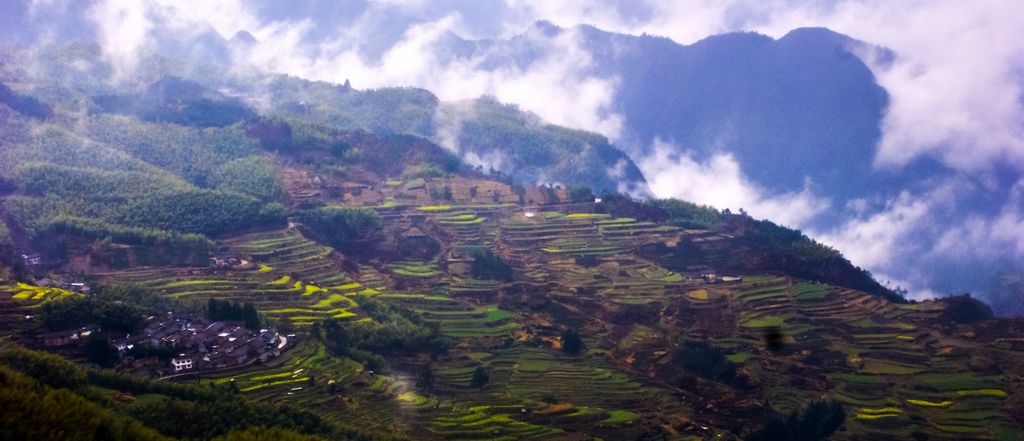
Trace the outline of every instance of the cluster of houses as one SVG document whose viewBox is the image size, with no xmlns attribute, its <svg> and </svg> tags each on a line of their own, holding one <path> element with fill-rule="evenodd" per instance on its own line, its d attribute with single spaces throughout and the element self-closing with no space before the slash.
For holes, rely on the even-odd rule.
<svg viewBox="0 0 1024 441">
<path fill-rule="evenodd" d="M 27 266 L 37 266 L 42 265 L 43 261 L 41 255 L 37 254 L 22 254 L 21 256 L 23 263 Z"/>
<path fill-rule="evenodd" d="M 139 333 L 117 338 L 111 342 L 121 355 L 120 368 L 137 374 L 162 376 L 193 371 L 226 369 L 256 362 L 264 362 L 279 356 L 288 342 L 288 337 L 280 334 L 274 329 L 250 330 L 235 323 L 220 321 L 210 323 L 202 319 L 179 319 L 170 320 L 154 319 L 149 321 Z M 46 348 L 59 348 L 80 344 L 94 329 L 89 327 L 53 332 L 40 335 L 40 343 Z M 133 351 L 136 347 L 147 350 Z M 173 354 L 169 361 L 168 354 Z"/>
<path fill-rule="evenodd" d="M 138 345 L 172 350 L 176 355 L 158 371 L 171 374 L 197 370 L 217 370 L 230 368 L 258 361 L 263 362 L 279 356 L 287 343 L 287 337 L 281 335 L 274 329 L 249 330 L 239 325 L 221 321 L 210 323 L 200 320 L 177 320 L 168 322 L 155 320 L 148 323 L 139 335 L 129 336 L 115 340 L 114 345 L 122 354 Z M 126 355 L 122 360 L 122 366 L 128 369 L 144 369 L 154 367 L 152 356 L 137 359 Z"/>
</svg>

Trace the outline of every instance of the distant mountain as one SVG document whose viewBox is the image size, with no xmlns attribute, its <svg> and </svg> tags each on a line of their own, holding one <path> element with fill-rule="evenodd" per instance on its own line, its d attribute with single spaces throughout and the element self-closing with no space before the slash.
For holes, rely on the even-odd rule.
<svg viewBox="0 0 1024 441">
<path fill-rule="evenodd" d="M 142 93 L 135 95 L 105 95 L 94 97 L 94 101 L 104 112 L 134 115 L 145 121 L 154 122 L 172 122 L 178 124 L 205 127 L 221 127 L 256 117 L 255 113 L 236 98 L 226 97 L 216 91 L 208 90 L 198 83 L 171 76 L 149 84 Z"/>
<path fill-rule="evenodd" d="M 432 140 L 459 154 L 470 165 L 481 167 L 486 172 L 500 172 L 523 184 L 586 185 L 597 191 L 628 191 L 641 194 L 648 193 L 646 181 L 636 164 L 605 137 L 595 133 L 561 127 L 544 122 L 537 116 L 487 97 L 458 103 L 444 103 L 428 91 L 416 88 L 389 88 L 360 91 L 347 86 L 307 81 L 285 76 L 272 77 L 265 87 L 245 86 L 238 92 L 262 99 L 268 116 L 301 119 L 343 130 L 363 130 L 380 135 L 411 134 Z"/>
<path fill-rule="evenodd" d="M 880 133 L 880 122 L 888 104 L 888 93 L 878 85 L 872 72 L 854 52 L 868 48 L 867 44 L 823 28 L 799 28 L 777 40 L 755 33 L 730 33 L 710 37 L 688 46 L 661 37 L 615 34 L 584 25 L 567 30 L 542 21 L 522 34 L 507 40 L 465 40 L 451 33 L 438 41 L 435 51 L 444 63 L 481 57 L 480 67 L 492 70 L 514 67 L 525 69 L 558 48 L 552 41 L 572 33 L 593 61 L 584 71 L 588 75 L 619 80 L 611 110 L 624 118 L 623 146 L 634 159 L 648 154 L 655 139 L 673 143 L 680 153 L 690 151 L 701 161 L 717 153 L 733 153 L 745 174 L 769 191 L 802 191 L 808 178 L 832 198 L 846 199 L 876 190 L 899 176 L 877 176 L 871 167 Z M 889 56 L 885 50 L 877 51 L 883 57 Z"/>
</svg>

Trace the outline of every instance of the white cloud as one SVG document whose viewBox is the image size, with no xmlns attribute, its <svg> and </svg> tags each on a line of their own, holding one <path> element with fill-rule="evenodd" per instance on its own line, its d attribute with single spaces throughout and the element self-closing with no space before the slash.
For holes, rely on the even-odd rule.
<svg viewBox="0 0 1024 441">
<path fill-rule="evenodd" d="M 756 218 L 767 218 L 785 225 L 800 227 L 830 207 L 830 201 L 817 197 L 809 190 L 772 195 L 762 188 L 751 182 L 743 175 L 737 162 L 730 154 L 717 154 L 705 163 L 695 160 L 690 153 L 680 155 L 675 153 L 682 150 L 672 144 L 656 139 L 651 149 L 654 153 L 639 160 L 638 165 L 644 174 L 654 195 L 661 198 L 671 197 L 738 211 L 741 207 Z"/>
<path fill-rule="evenodd" d="M 1024 61 L 1024 39 L 1019 38 L 1019 17 L 1024 16 L 1024 2 L 1012 1 L 907 3 L 878 0 L 845 0 L 827 4 L 797 0 L 666 1 L 646 0 L 621 8 L 617 3 L 555 2 L 544 0 L 505 0 L 511 11 L 495 37 L 521 32 L 533 20 L 546 19 L 567 27 L 586 22 L 611 31 L 664 35 L 684 44 L 721 32 L 755 30 L 778 38 L 797 26 L 824 26 L 894 50 L 897 58 L 891 63 L 872 63 L 872 69 L 891 96 L 891 104 L 883 122 L 883 136 L 876 159 L 878 168 L 900 167 L 923 155 L 930 155 L 957 169 L 974 172 L 988 170 L 993 163 L 1007 162 L 1024 168 Z M 338 30 L 336 38 L 308 46 L 303 39 L 312 28 L 310 19 L 296 22 L 260 20 L 238 0 L 220 2 L 155 0 L 148 2 L 101 0 L 92 11 L 106 55 L 121 76 L 135 68 L 136 56 L 155 20 L 179 30 L 189 30 L 206 21 L 226 38 L 245 28 L 261 41 L 244 59 L 263 69 L 337 83 L 350 78 L 357 87 L 421 86 L 449 101 L 489 94 L 521 106 L 555 123 L 597 131 L 616 140 L 622 133 L 622 117 L 609 112 L 618 80 L 582 74 L 591 63 L 590 55 L 580 48 L 578 36 L 569 31 L 556 39 L 540 60 L 522 69 L 512 66 L 490 71 L 481 67 L 482 56 L 442 64 L 432 51 L 432 45 L 447 32 L 467 29 L 465 18 L 456 9 L 438 18 L 411 24 L 400 39 L 377 60 L 366 60 L 357 49 L 367 41 L 379 16 L 401 10 L 423 11 L 428 1 L 374 1 L 353 26 Z M 878 59 L 864 54 L 866 62 Z"/>
<path fill-rule="evenodd" d="M 492 37 L 507 37 L 523 30 L 533 21 L 544 18 L 566 27 L 586 22 L 611 31 L 665 35 L 685 45 L 715 33 L 751 30 L 778 37 L 799 26 L 823 26 L 896 51 L 893 62 L 874 63 L 875 57 L 863 56 L 892 98 L 883 122 L 883 135 L 875 162 L 880 168 L 898 168 L 923 155 L 931 155 L 951 167 L 970 172 L 988 171 L 995 163 L 1024 167 L 1024 39 L 1019 38 L 1020 19 L 1024 14 L 1024 3 L 1017 0 L 901 2 L 882 0 L 841 0 L 826 3 L 804 0 L 643 0 L 625 3 L 613 0 L 598 3 L 539 0 L 505 0 L 508 9 Z M 132 71 L 154 21 L 185 33 L 207 22 L 226 38 L 245 28 L 261 41 L 245 59 L 257 67 L 314 79 L 340 82 L 349 77 L 357 87 L 416 86 L 428 88 L 447 101 L 489 94 L 521 106 L 555 123 L 597 131 L 617 140 L 622 133 L 622 117 L 608 112 L 618 82 L 613 78 L 600 78 L 581 74 L 592 62 L 572 32 L 558 38 L 543 59 L 525 68 L 482 69 L 480 58 L 441 63 L 432 52 L 431 44 L 447 32 L 471 29 L 458 9 L 433 11 L 429 18 L 409 26 L 399 41 L 378 60 L 365 60 L 357 48 L 374 38 L 374 24 L 395 11 L 410 11 L 422 16 L 432 3 L 424 0 L 375 0 L 351 26 L 339 27 L 334 38 L 311 45 L 303 40 L 312 28 L 312 21 L 277 21 L 262 19 L 239 0 L 212 2 L 197 0 L 99 0 L 91 10 L 104 51 L 119 78 Z M 33 0 L 32 11 L 61 7 L 61 2 Z"/>
<path fill-rule="evenodd" d="M 951 226 L 938 238 L 931 253 L 936 256 L 945 256 L 966 259 L 981 259 L 990 258 L 993 254 L 1024 261 L 1024 178 L 1016 183 L 1010 191 L 1009 197 L 998 215 L 991 217 L 976 215 L 967 215 L 960 224 Z"/>
<path fill-rule="evenodd" d="M 851 219 L 832 232 L 814 235 L 819 240 L 840 250 L 854 263 L 872 268 L 884 268 L 890 265 L 898 258 L 896 249 L 913 248 L 916 244 L 906 241 L 906 235 L 921 230 L 931 211 L 932 201 L 904 191 L 897 197 L 887 203 L 885 208 L 867 215 Z"/>
<path fill-rule="evenodd" d="M 1019 34 L 1024 3 L 1010 0 L 977 2 L 943 1 L 911 4 L 890 1 L 842 2 L 832 10 L 795 13 L 774 25 L 778 29 L 809 25 L 826 26 L 860 39 L 892 49 L 897 56 L 892 64 L 875 63 L 871 66 L 880 83 L 891 94 L 891 104 L 883 123 L 883 135 L 876 160 L 879 167 L 900 167 L 922 155 L 931 155 L 953 168 L 973 172 L 986 170 L 994 163 L 1008 161 L 1018 167 L 1024 167 L 1024 103 L 1022 99 L 1024 41 Z"/>
<path fill-rule="evenodd" d="M 951 179 L 933 186 L 930 191 L 919 193 L 906 190 L 886 202 L 882 208 L 864 210 L 837 226 L 810 234 L 818 240 L 838 249 L 854 263 L 872 270 L 878 280 L 891 282 L 909 289 L 911 298 L 921 299 L 968 290 L 989 298 L 994 295 L 985 277 L 997 277 L 995 273 L 986 276 L 986 271 L 1001 271 L 1008 266 L 1024 267 L 1024 179 L 1013 186 L 1002 209 L 994 216 L 972 214 L 962 208 L 966 200 L 977 195 L 977 190 L 958 179 Z M 963 281 L 951 281 L 944 272 L 950 272 Z M 941 292 L 937 286 L 945 286 Z"/>
<path fill-rule="evenodd" d="M 421 2 L 377 2 L 351 27 L 339 30 L 334 38 L 309 44 L 304 40 L 313 27 L 312 20 L 288 21 L 262 21 L 237 0 L 222 2 L 156 0 L 145 2 L 102 0 L 93 7 L 91 17 L 97 24 L 104 55 L 115 68 L 119 79 L 131 74 L 137 66 L 140 53 L 146 49 L 147 38 L 155 23 L 186 35 L 209 24 L 226 39 L 243 29 L 257 37 L 258 43 L 236 55 L 239 69 L 256 68 L 267 72 L 286 73 L 309 79 L 341 83 L 348 78 L 357 87 L 418 86 L 430 90 L 446 101 L 463 100 L 490 94 L 502 101 L 515 103 L 553 123 L 597 131 L 613 138 L 620 134 L 623 118 L 610 112 L 617 82 L 616 78 L 600 78 L 582 73 L 593 63 L 590 54 L 580 48 L 579 35 L 571 30 L 550 41 L 544 55 L 528 66 L 507 66 L 489 70 L 482 67 L 486 54 L 443 64 L 433 52 L 433 45 L 448 33 L 465 28 L 462 16 L 456 11 L 437 19 L 413 24 L 404 31 L 401 38 L 377 59 L 368 59 L 360 53 L 360 45 L 373 38 L 370 23 L 379 18 L 368 15 L 387 13 L 389 7 L 422 8 Z"/>
<path fill-rule="evenodd" d="M 154 25 L 147 16 L 147 5 L 141 2 L 110 0 L 105 0 L 96 3 L 90 10 L 91 17 L 98 25 L 98 37 L 104 56 L 114 68 L 115 80 L 121 80 L 134 71 L 138 63 L 138 52 L 147 40 L 147 35 Z"/>
</svg>

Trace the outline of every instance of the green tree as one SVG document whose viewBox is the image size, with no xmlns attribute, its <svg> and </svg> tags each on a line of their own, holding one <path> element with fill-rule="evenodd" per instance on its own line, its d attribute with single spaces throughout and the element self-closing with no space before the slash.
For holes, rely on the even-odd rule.
<svg viewBox="0 0 1024 441">
<path fill-rule="evenodd" d="M 483 391 L 484 387 L 489 383 L 490 379 L 489 375 L 486 369 L 482 366 L 478 366 L 474 371 L 471 381 L 471 386 L 478 388 Z"/>
<path fill-rule="evenodd" d="M 572 355 L 579 354 L 583 348 L 583 342 L 581 337 L 575 329 L 568 328 L 561 334 L 562 351 L 567 354 Z"/>
<path fill-rule="evenodd" d="M 112 367 L 119 359 L 118 351 L 110 343 L 106 335 L 100 331 L 93 331 L 87 336 L 84 347 L 88 361 L 107 368 Z"/>
<path fill-rule="evenodd" d="M 474 253 L 470 269 L 473 276 L 477 278 L 505 281 L 509 281 L 513 280 L 513 268 L 497 255 L 488 249 Z"/>
<path fill-rule="evenodd" d="M 93 301 L 86 297 L 68 297 L 58 300 L 44 303 L 41 309 L 40 314 L 43 324 L 47 329 L 54 330 L 61 330 L 79 327 L 90 323 L 92 319 L 93 309 Z"/>
<path fill-rule="evenodd" d="M 570 201 L 575 203 L 592 202 L 595 197 L 590 187 L 586 186 L 572 185 L 567 186 L 567 190 Z"/>
<path fill-rule="evenodd" d="M 422 390 L 430 392 L 434 390 L 434 375 L 430 363 L 421 366 L 417 375 L 416 386 Z"/>
<path fill-rule="evenodd" d="M 785 420 L 777 419 L 772 419 L 762 428 L 746 437 L 747 441 L 816 441 L 828 439 L 845 421 L 845 412 L 841 403 L 832 400 L 812 402 L 802 413 L 796 411 L 792 412 Z"/>
<path fill-rule="evenodd" d="M 686 340 L 680 344 L 673 359 L 681 367 L 709 380 L 727 382 L 735 379 L 735 365 L 729 361 L 721 350 L 703 341 Z"/>
<path fill-rule="evenodd" d="M 220 437 L 214 438 L 213 441 L 327 441 L 319 436 L 306 435 L 289 430 L 277 428 L 252 428 L 241 430 L 234 430 Z"/>
<path fill-rule="evenodd" d="M 251 303 L 245 302 L 243 309 L 242 316 L 245 327 L 251 330 L 256 330 L 260 329 L 261 325 L 261 321 L 258 313 L 255 307 Z"/>
</svg>

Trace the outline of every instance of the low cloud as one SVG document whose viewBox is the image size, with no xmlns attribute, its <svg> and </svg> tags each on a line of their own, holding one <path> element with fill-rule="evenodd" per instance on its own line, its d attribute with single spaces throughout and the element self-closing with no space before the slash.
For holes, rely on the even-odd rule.
<svg viewBox="0 0 1024 441">
<path fill-rule="evenodd" d="M 113 68 L 115 80 L 121 80 L 135 71 L 139 62 L 139 53 L 153 27 L 153 23 L 148 16 L 146 3 L 137 2 L 102 1 L 95 4 L 90 11 L 90 18 L 97 23 L 97 34 L 104 56 Z"/>
<path fill-rule="evenodd" d="M 829 208 L 831 204 L 829 200 L 815 196 L 808 187 L 798 193 L 771 194 L 746 178 L 743 174 L 738 163 L 731 154 L 720 154 L 713 156 L 706 162 L 698 162 L 690 153 L 678 154 L 679 148 L 663 140 L 656 140 L 651 148 L 652 154 L 638 161 L 638 165 L 644 174 L 654 195 L 660 198 L 675 198 L 732 210 L 743 209 L 756 218 L 766 218 L 788 226 L 801 227 Z"/>
<path fill-rule="evenodd" d="M 968 215 L 963 218 L 962 222 L 947 229 L 937 240 L 931 254 L 936 255 L 967 259 L 991 258 L 993 253 L 1020 261 L 1024 261 L 1024 178 L 1011 188 L 1006 202 L 997 215 L 989 217 L 978 215 Z"/>
<path fill-rule="evenodd" d="M 897 252 L 921 245 L 906 241 L 907 236 L 912 233 L 921 231 L 932 210 L 934 199 L 920 197 L 904 190 L 895 198 L 887 202 L 884 208 L 866 215 L 848 220 L 833 231 L 821 233 L 815 235 L 820 241 L 844 251 L 845 255 L 852 261 L 871 268 L 886 268 L 898 260 Z"/>
<path fill-rule="evenodd" d="M 911 298 L 921 299 L 969 291 L 1004 309 L 1003 313 L 1022 313 L 1020 299 L 1006 295 L 998 284 L 998 279 L 1008 274 L 1024 274 L 1024 182 L 1018 182 L 1009 192 L 1002 209 L 992 216 L 966 211 L 963 207 L 978 195 L 979 187 L 960 178 L 950 178 L 935 185 L 928 191 L 904 190 L 878 208 L 863 210 L 838 226 L 810 233 L 817 239 L 842 251 L 850 260 L 875 272 L 876 278 L 908 289 Z"/>
<path fill-rule="evenodd" d="M 134 2 L 101 0 L 91 10 L 91 18 L 97 25 L 104 56 L 115 68 L 118 78 L 128 77 L 136 68 L 154 28 L 167 28 L 186 37 L 197 30 L 213 29 L 227 39 L 243 29 L 256 37 L 255 44 L 235 49 L 235 68 L 240 71 L 257 70 L 337 83 L 349 80 L 358 88 L 398 86 L 417 86 L 431 91 L 447 102 L 491 95 L 504 102 L 515 103 L 552 123 L 596 131 L 614 139 L 620 136 L 623 117 L 610 112 L 618 79 L 592 76 L 584 73 L 592 63 L 591 55 L 581 48 L 580 35 L 574 31 L 565 32 L 552 39 L 536 35 L 525 36 L 545 40 L 545 53 L 526 66 L 507 65 L 496 68 L 482 66 L 489 55 L 484 51 L 471 58 L 443 62 L 435 51 L 438 44 L 451 35 L 472 27 L 458 10 L 428 20 L 410 23 L 397 40 L 378 54 L 370 55 L 363 50 L 373 38 L 381 15 L 401 10 L 425 9 L 425 2 L 375 2 L 348 27 L 339 30 L 330 38 L 311 42 L 308 37 L 316 27 L 310 18 L 295 20 L 263 20 L 237 0 L 213 3 L 195 0 Z"/>
<path fill-rule="evenodd" d="M 777 38 L 798 27 L 824 27 L 893 51 L 895 58 L 877 57 L 869 53 L 861 54 L 892 99 L 883 123 L 883 133 L 875 163 L 877 167 L 898 169 L 923 156 L 933 157 L 951 168 L 972 172 L 988 172 L 993 164 L 1007 162 L 1019 169 L 1024 167 L 1024 39 L 1020 39 L 1020 17 L 1024 16 L 1024 2 L 1009 0 L 970 2 L 952 0 L 896 2 L 885 0 L 840 0 L 829 2 L 802 0 L 640 0 L 631 8 L 615 7 L 618 2 L 603 2 L 599 7 L 589 3 L 555 2 L 540 0 L 507 0 L 533 16 L 545 18 L 565 27 L 587 22 L 607 30 L 635 34 L 646 33 L 665 36 L 685 45 L 718 33 L 753 30 Z"/>
<path fill-rule="evenodd" d="M 568 28 L 585 22 L 610 31 L 664 35 L 684 45 L 723 31 L 758 31 L 777 38 L 797 27 L 821 25 L 894 51 L 895 58 L 861 54 L 891 97 L 875 162 L 878 168 L 898 169 L 921 157 L 932 157 L 952 168 L 973 173 L 990 171 L 997 162 L 1024 169 L 1024 39 L 1019 39 L 1019 17 L 1024 15 L 1024 3 L 1011 0 L 980 2 L 937 1 L 924 3 L 875 0 L 841 0 L 825 4 L 802 0 L 685 0 L 604 1 L 597 4 L 530 0 L 494 1 L 493 17 L 476 8 L 435 1 L 373 1 L 327 38 L 309 41 L 317 26 L 311 17 L 291 21 L 264 17 L 238 0 L 211 3 L 199 0 L 156 0 L 142 1 L 100 0 L 90 9 L 105 55 L 120 77 L 134 69 L 149 32 L 158 24 L 185 33 L 210 26 L 227 38 L 244 29 L 260 41 L 240 57 L 245 67 L 334 82 L 351 79 L 357 87 L 417 86 L 429 89 L 445 100 L 462 100 L 486 94 L 520 106 L 558 124 L 596 131 L 618 141 L 622 133 L 622 116 L 610 112 L 618 80 L 584 74 L 592 61 L 573 31 L 554 38 L 544 55 L 529 66 L 490 68 L 481 64 L 486 55 L 440 60 L 434 45 L 450 33 L 503 39 L 520 33 L 536 20 L 546 19 Z M 364 49 L 382 35 L 400 36 L 381 50 L 368 54 Z M 481 21 L 492 23 L 490 36 L 475 23 Z M 61 4 L 36 1 L 34 10 Z"/>
</svg>

